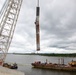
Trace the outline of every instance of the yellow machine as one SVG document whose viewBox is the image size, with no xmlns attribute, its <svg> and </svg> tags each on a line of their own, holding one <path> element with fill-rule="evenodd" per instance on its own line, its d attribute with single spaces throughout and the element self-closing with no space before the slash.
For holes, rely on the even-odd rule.
<svg viewBox="0 0 76 75">
<path fill-rule="evenodd" d="M 68 63 L 70 66 L 75 66 L 76 68 L 76 61 L 72 61 Z"/>
</svg>

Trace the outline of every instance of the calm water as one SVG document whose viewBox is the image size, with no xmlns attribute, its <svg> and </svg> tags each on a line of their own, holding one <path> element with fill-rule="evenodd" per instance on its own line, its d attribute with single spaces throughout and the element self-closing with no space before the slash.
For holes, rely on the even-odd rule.
<svg viewBox="0 0 76 75">
<path fill-rule="evenodd" d="M 32 55 L 20 55 L 8 54 L 5 61 L 8 62 L 15 63 L 15 61 L 18 65 L 18 70 L 24 72 L 25 74 L 26 75 L 76 75 L 76 72 L 66 72 L 58 71 L 50 70 L 46 70 L 40 69 L 32 68 L 31 63 L 35 61 L 39 61 L 37 60 L 44 62 L 45 62 L 47 58 L 48 62 L 58 63 L 58 59 L 62 57 L 50 57 L 46 56 Z M 72 57 L 68 58 L 70 57 L 64 57 L 64 60 L 66 64 L 73 59 L 76 60 L 76 58 L 70 58 Z"/>
</svg>

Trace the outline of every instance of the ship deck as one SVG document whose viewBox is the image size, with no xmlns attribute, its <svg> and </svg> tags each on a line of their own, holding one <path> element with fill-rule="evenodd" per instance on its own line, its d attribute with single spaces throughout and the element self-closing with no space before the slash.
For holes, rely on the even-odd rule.
<svg viewBox="0 0 76 75">
<path fill-rule="evenodd" d="M 64 65 L 59 64 L 55 64 L 49 63 L 50 64 L 44 63 L 32 63 L 32 66 L 35 68 L 45 69 L 56 70 L 69 71 L 76 71 L 76 67 L 68 66 L 70 65 L 66 65 L 62 64 Z"/>
</svg>

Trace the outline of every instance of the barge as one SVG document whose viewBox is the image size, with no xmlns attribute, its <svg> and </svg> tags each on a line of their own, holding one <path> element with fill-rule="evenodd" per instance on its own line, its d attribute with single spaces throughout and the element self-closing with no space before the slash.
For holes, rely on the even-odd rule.
<svg viewBox="0 0 76 75">
<path fill-rule="evenodd" d="M 3 67 L 5 67 L 11 69 L 17 69 L 18 67 L 18 65 L 16 63 L 12 64 L 12 65 L 7 63 L 3 63 Z"/>
<path fill-rule="evenodd" d="M 47 69 L 56 70 L 69 71 L 76 71 L 76 61 L 72 61 L 67 64 L 69 65 L 62 64 L 50 63 L 44 62 L 46 63 L 41 63 L 41 61 L 36 61 L 38 62 L 35 62 L 31 64 L 34 68 Z"/>
</svg>

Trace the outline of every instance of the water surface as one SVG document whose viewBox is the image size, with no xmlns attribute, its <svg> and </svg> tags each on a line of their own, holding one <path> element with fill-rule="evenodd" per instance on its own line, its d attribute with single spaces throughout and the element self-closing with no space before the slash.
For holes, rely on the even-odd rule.
<svg viewBox="0 0 76 75">
<path fill-rule="evenodd" d="M 76 72 L 64 72 L 66 71 L 62 72 L 64 71 L 49 70 L 40 69 L 32 68 L 31 63 L 37 61 L 45 62 L 47 58 L 48 62 L 57 63 L 58 63 L 58 59 L 63 58 L 61 57 L 50 57 L 46 56 L 32 55 L 18 55 L 12 54 L 8 54 L 5 61 L 7 62 L 14 63 L 16 62 L 18 65 L 18 70 L 24 72 L 25 74 L 26 75 L 76 75 Z M 69 64 L 67 63 L 73 59 L 74 60 L 76 60 L 76 58 L 70 57 L 64 57 L 64 63 L 67 64 Z"/>
</svg>

